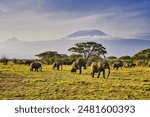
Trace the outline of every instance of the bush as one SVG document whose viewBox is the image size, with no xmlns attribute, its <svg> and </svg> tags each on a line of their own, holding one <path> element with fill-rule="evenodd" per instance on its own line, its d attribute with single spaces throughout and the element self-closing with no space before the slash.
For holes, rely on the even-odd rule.
<svg viewBox="0 0 150 117">
<path fill-rule="evenodd" d="M 136 62 L 137 66 L 147 66 L 149 64 L 143 60 L 137 60 Z"/>
<path fill-rule="evenodd" d="M 1 62 L 5 65 L 7 65 L 9 60 L 8 60 L 6 56 L 2 56 L 0 60 L 0 62 Z"/>
</svg>

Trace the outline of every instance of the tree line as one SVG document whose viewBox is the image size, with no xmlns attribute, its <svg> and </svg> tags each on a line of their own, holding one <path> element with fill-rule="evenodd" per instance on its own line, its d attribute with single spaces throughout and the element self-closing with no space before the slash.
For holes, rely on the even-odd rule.
<svg viewBox="0 0 150 117">
<path fill-rule="evenodd" d="M 69 65 L 73 63 L 76 59 L 81 58 L 88 62 L 86 63 L 90 65 L 90 63 L 94 60 L 102 60 L 104 59 L 109 61 L 112 62 L 120 60 L 122 60 L 126 62 L 135 62 L 136 60 L 137 65 L 149 65 L 150 67 L 150 48 L 143 50 L 142 50 L 134 55 L 132 56 L 127 56 L 129 55 L 123 56 L 122 56 L 118 58 L 114 56 L 110 56 L 106 57 L 105 55 L 107 54 L 106 48 L 101 44 L 94 42 L 81 42 L 77 43 L 72 47 L 67 50 L 73 53 L 71 55 L 61 54 L 60 54 L 56 51 L 48 51 L 41 53 L 40 53 L 34 56 L 37 56 L 41 62 L 47 64 L 51 64 L 56 61 L 60 61 L 64 64 Z M 34 60 L 30 60 L 22 59 L 23 60 L 17 59 L 13 59 L 12 61 L 17 64 L 27 64 L 32 62 Z M 6 56 L 2 56 L 0 60 L 0 62 L 1 62 L 6 65 L 8 62 L 9 61 Z"/>
</svg>

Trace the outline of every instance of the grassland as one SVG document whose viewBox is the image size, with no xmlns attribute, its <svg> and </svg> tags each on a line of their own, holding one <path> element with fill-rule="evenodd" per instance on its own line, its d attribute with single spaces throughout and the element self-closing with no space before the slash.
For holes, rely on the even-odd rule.
<svg viewBox="0 0 150 117">
<path fill-rule="evenodd" d="M 53 99 L 61 100 L 65 99 L 66 100 L 73 100 L 77 99 L 77 100 L 81 99 L 85 100 L 90 99 L 88 100 L 103 99 L 107 100 L 110 99 L 115 99 L 113 100 L 123 99 L 127 100 L 129 99 L 133 100 L 137 99 L 150 99 L 150 67 L 125 68 L 122 70 L 111 70 L 111 74 L 109 78 L 108 79 L 98 78 L 92 78 L 90 74 L 90 67 L 85 70 L 83 70 L 83 74 L 79 75 L 80 74 L 74 74 L 70 73 L 70 66 L 65 66 L 63 67 L 63 71 L 52 70 L 50 65 L 44 65 L 43 68 L 43 72 L 33 72 L 29 71 L 29 66 L 21 65 L 15 65 L 11 63 L 7 64 L 9 65 L 4 65 L 0 64 L 0 99 L 14 100 L 22 99 L 31 100 L 35 99 L 36 100 L 46 100 L 44 99 L 51 100 L 55 100 Z"/>
</svg>

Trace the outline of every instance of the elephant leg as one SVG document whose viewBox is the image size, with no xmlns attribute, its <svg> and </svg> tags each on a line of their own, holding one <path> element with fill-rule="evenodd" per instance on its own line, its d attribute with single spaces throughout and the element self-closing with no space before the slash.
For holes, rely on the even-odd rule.
<svg viewBox="0 0 150 117">
<path fill-rule="evenodd" d="M 92 70 L 91 74 L 94 79 L 94 76 L 95 72 L 93 71 Z"/>
<path fill-rule="evenodd" d="M 102 70 L 103 74 L 103 78 L 105 78 L 105 69 Z"/>
<path fill-rule="evenodd" d="M 59 64 L 57 67 L 57 70 L 59 70 Z"/>
<path fill-rule="evenodd" d="M 30 71 L 33 71 L 33 68 L 30 68 Z"/>
<path fill-rule="evenodd" d="M 79 74 L 83 73 L 82 72 L 82 67 L 80 67 L 79 70 Z"/>
<path fill-rule="evenodd" d="M 40 67 L 40 71 L 42 72 L 42 67 Z"/>
<path fill-rule="evenodd" d="M 73 69 L 75 70 L 72 72 L 77 73 L 77 69 Z"/>
<path fill-rule="evenodd" d="M 101 77 L 100 76 L 101 70 L 99 70 L 98 73 L 97 78 Z"/>
</svg>

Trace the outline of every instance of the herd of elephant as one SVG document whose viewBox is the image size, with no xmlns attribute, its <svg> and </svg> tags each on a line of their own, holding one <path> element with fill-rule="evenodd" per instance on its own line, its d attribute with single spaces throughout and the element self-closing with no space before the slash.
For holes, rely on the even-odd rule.
<svg viewBox="0 0 150 117">
<path fill-rule="evenodd" d="M 108 78 L 110 74 L 110 66 L 108 62 L 109 61 L 93 61 L 91 64 L 91 75 L 94 79 L 94 74 L 97 73 L 98 73 L 97 78 L 99 78 L 102 71 L 103 77 L 104 79 L 105 77 L 105 72 L 106 68 L 108 71 L 107 78 Z M 79 74 L 83 73 L 82 72 L 82 68 L 86 69 L 86 61 L 82 59 L 78 58 L 80 59 L 78 59 L 72 63 L 71 73 L 74 73 L 72 72 L 76 73 L 77 71 L 78 70 L 79 70 Z M 42 64 L 39 62 L 32 62 L 30 65 L 30 70 L 33 71 L 42 71 Z M 63 64 L 61 62 L 57 61 L 58 62 L 54 62 L 52 65 L 52 69 L 61 70 L 63 69 Z M 113 65 L 113 69 L 117 69 L 117 71 L 120 67 L 122 70 L 123 65 L 124 65 L 122 61 L 117 61 L 119 62 L 115 62 Z M 137 65 L 133 63 L 126 63 L 125 66 L 128 67 L 134 67 Z"/>
</svg>

